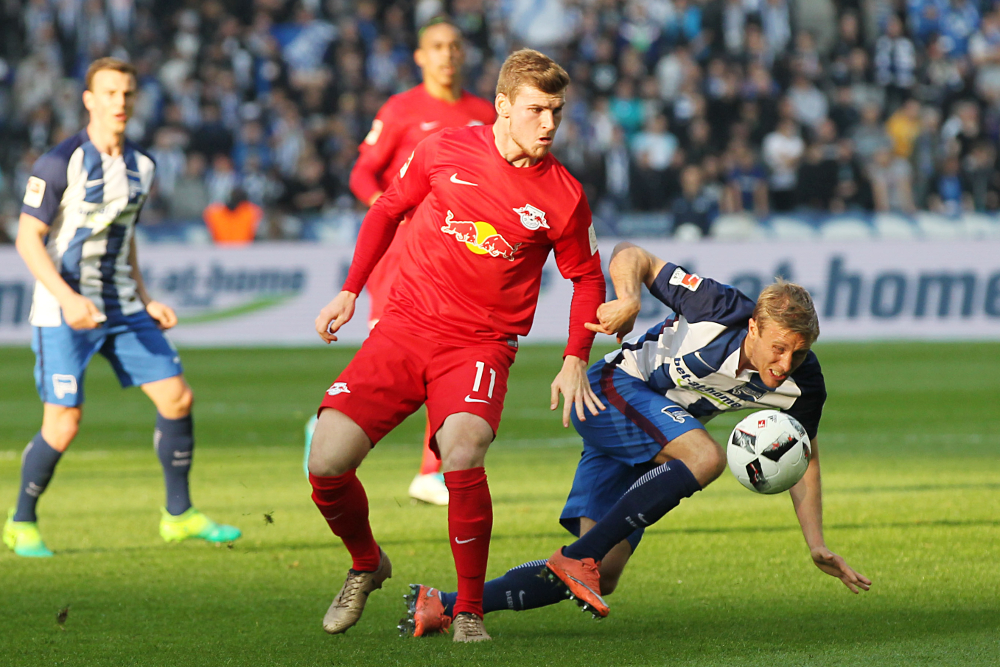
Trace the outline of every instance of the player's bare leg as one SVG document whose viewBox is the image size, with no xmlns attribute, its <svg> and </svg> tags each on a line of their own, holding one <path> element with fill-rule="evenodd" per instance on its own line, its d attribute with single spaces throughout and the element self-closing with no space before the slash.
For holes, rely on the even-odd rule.
<svg viewBox="0 0 1000 667">
<path fill-rule="evenodd" d="M 485 454 L 494 437 L 493 430 L 483 418 L 467 413 L 457 413 L 449 416 L 437 433 L 436 437 L 442 460 L 442 467 L 450 495 L 449 512 L 449 538 L 458 577 L 458 596 L 454 608 L 455 627 L 454 641 L 465 642 L 490 640 L 482 624 L 482 599 L 492 526 L 492 505 L 484 467 Z"/>
<path fill-rule="evenodd" d="M 430 431 L 430 424 L 428 420 L 425 429 L 422 458 L 420 471 L 410 484 L 408 491 L 410 497 L 416 500 L 440 506 L 447 506 L 449 501 L 449 495 L 441 473 L 441 462 L 437 455 L 430 447 L 430 442 L 433 435 Z"/>
<path fill-rule="evenodd" d="M 333 601 L 323 620 L 324 630 L 332 634 L 343 633 L 359 621 L 370 592 L 379 589 L 392 572 L 391 562 L 374 540 L 368 519 L 368 503 L 364 488 L 356 475 L 356 470 L 371 449 L 372 442 L 361 428 L 351 419 L 339 411 L 327 408 L 321 412 L 313 436 L 309 460 L 310 481 L 313 487 L 312 497 L 334 534 L 341 538 L 352 557 L 352 564 L 342 588 Z"/>
</svg>

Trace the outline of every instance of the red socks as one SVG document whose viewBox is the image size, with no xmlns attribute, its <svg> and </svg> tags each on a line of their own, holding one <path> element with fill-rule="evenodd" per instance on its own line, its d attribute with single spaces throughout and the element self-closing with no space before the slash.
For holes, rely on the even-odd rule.
<svg viewBox="0 0 1000 667">
<path fill-rule="evenodd" d="M 458 591 L 453 613 L 468 612 L 483 616 L 482 601 L 493 519 L 491 498 L 484 467 L 443 473 L 450 496 L 448 510 L 449 538 L 458 577 Z"/>
<path fill-rule="evenodd" d="M 441 470 L 441 461 L 431 448 L 430 443 L 432 435 L 430 432 L 430 422 L 428 421 L 425 428 L 424 444 L 420 471 L 420 475 L 435 474 Z"/>
<path fill-rule="evenodd" d="M 356 476 L 356 471 L 352 470 L 339 476 L 331 477 L 320 477 L 310 474 L 309 480 L 313 488 L 312 499 L 336 536 L 340 537 L 353 559 L 352 570 L 374 572 L 380 563 L 380 550 L 373 537 L 368 519 L 369 515 L 368 500 L 363 486 Z M 485 487 L 485 475 L 483 481 Z"/>
</svg>

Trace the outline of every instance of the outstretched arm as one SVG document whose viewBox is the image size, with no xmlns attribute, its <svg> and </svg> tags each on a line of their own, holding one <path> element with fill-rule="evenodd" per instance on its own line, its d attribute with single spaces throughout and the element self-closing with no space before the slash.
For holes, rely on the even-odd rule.
<svg viewBox="0 0 1000 667">
<path fill-rule="evenodd" d="M 618 298 L 603 304 L 598 308 L 598 323 L 585 325 L 592 331 L 616 336 L 619 344 L 632 329 L 641 306 L 641 285 L 651 286 L 653 282 L 666 263 L 645 250 L 627 241 L 623 241 L 615 246 L 609 268 L 610 275 Z"/>
<path fill-rule="evenodd" d="M 817 567 L 826 573 L 837 578 L 855 594 L 862 590 L 867 591 L 872 583 L 869 579 L 852 569 L 842 557 L 830 551 L 825 544 L 822 527 L 822 494 L 820 469 L 817 442 L 815 437 L 812 441 L 810 462 L 803 478 L 790 491 L 795 511 L 812 558 Z"/>
</svg>

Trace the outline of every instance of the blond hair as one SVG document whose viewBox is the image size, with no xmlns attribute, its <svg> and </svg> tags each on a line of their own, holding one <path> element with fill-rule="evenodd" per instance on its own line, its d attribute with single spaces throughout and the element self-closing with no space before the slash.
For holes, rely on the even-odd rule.
<svg viewBox="0 0 1000 667">
<path fill-rule="evenodd" d="M 495 94 L 503 94 L 513 103 L 518 91 L 525 86 L 533 87 L 544 93 L 553 95 L 563 92 L 570 82 L 570 77 L 564 69 L 549 57 L 537 51 L 525 48 L 514 52 L 507 57 L 501 68 Z"/>
<path fill-rule="evenodd" d="M 130 75 L 137 80 L 137 71 L 134 65 L 120 59 L 112 57 L 105 57 L 94 61 L 89 66 L 85 76 L 85 90 L 91 90 L 94 76 L 100 71 L 108 70 L 115 71 Z"/>
<path fill-rule="evenodd" d="M 818 318 L 812 298 L 808 291 L 800 285 L 777 278 L 775 282 L 764 289 L 759 296 L 752 316 L 762 330 L 766 324 L 771 323 L 778 327 L 799 335 L 810 346 L 818 339 L 820 332 Z"/>
</svg>

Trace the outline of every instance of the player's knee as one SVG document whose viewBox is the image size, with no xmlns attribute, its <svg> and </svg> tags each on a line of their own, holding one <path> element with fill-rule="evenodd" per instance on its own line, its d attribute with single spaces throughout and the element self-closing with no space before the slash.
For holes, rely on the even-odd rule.
<svg viewBox="0 0 1000 667">
<path fill-rule="evenodd" d="M 726 468 L 727 462 L 725 453 L 721 446 L 713 442 L 713 447 L 704 449 L 703 473 L 708 481 L 702 482 L 702 487 L 718 478 Z"/>
<path fill-rule="evenodd" d="M 193 392 L 190 387 L 185 384 L 185 387 L 173 402 L 173 411 L 181 417 L 185 417 L 191 413 L 194 401 Z"/>
<path fill-rule="evenodd" d="M 182 419 L 191 414 L 194 400 L 193 391 L 185 382 L 176 387 L 170 387 L 170 391 L 161 392 L 157 394 L 151 394 L 159 414 L 168 419 Z"/>
<path fill-rule="evenodd" d="M 79 429 L 80 415 L 78 411 L 68 410 L 46 420 L 43 426 L 42 435 L 46 442 L 54 449 L 58 451 L 65 451 L 75 438 Z"/>
<path fill-rule="evenodd" d="M 456 443 L 442 452 L 442 470 L 446 472 L 471 469 L 483 466 L 488 445 L 475 442 L 468 441 Z"/>
<path fill-rule="evenodd" d="M 351 420 L 348 424 L 345 416 L 333 410 L 325 410 L 321 413 L 312 437 L 308 462 L 309 474 L 322 477 L 339 476 L 359 467 L 371 447 L 371 443 L 363 432 Z"/>
<path fill-rule="evenodd" d="M 703 488 L 719 477 L 726 468 L 726 459 L 724 450 L 704 430 L 696 430 L 684 435 L 682 440 L 678 439 L 677 446 L 674 450 L 674 457 L 684 462 Z"/>
</svg>

